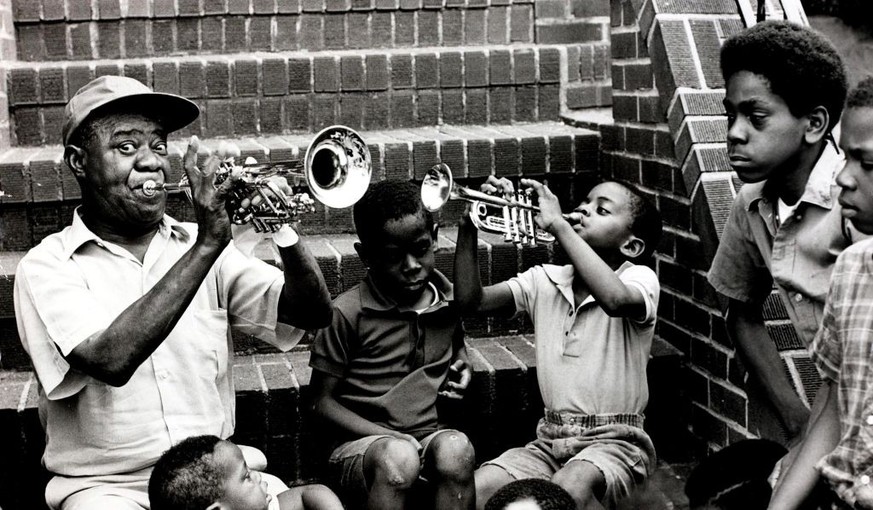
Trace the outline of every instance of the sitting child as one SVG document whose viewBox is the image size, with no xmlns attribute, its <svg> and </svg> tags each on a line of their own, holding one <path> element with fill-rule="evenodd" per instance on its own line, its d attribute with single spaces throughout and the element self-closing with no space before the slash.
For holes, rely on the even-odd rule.
<svg viewBox="0 0 873 510">
<path fill-rule="evenodd" d="M 827 505 L 839 508 L 873 509 L 873 412 L 871 353 L 873 348 L 873 239 L 867 238 L 844 250 L 835 263 L 821 327 L 810 348 L 813 360 L 823 379 L 814 407 L 821 410 L 817 419 L 812 420 L 794 461 L 777 483 L 769 509 L 796 509 L 807 503 L 821 480 L 831 488 Z M 865 234 L 873 234 L 873 78 L 867 78 L 849 93 L 841 126 L 840 146 L 846 154 L 846 164 L 836 179 L 841 189 L 839 197 L 843 217 L 848 218 L 856 229 Z"/>
<path fill-rule="evenodd" d="M 437 396 L 460 398 L 470 379 L 463 328 L 453 300 L 452 284 L 434 267 L 437 229 L 432 216 L 422 205 L 419 188 L 410 182 L 382 181 L 371 185 L 364 197 L 354 205 L 353 216 L 359 240 L 354 246 L 368 270 L 364 281 L 335 299 L 332 325 L 318 333 L 313 345 L 310 363 L 313 369 L 310 385 L 315 399 L 314 412 L 332 426 L 335 440 L 329 462 L 332 479 L 346 505 L 379 510 L 432 507 L 442 510 L 473 508 L 475 495 L 473 481 L 475 458 L 472 445 L 462 432 L 442 428 L 437 411 Z"/>
<path fill-rule="evenodd" d="M 533 478 L 514 481 L 502 487 L 485 503 L 485 510 L 575 510 L 576 504 L 568 492 L 556 484 L 547 480 Z"/>
<path fill-rule="evenodd" d="M 656 274 L 649 267 L 633 263 L 650 255 L 657 245 L 662 230 L 659 212 L 635 189 L 617 182 L 605 182 L 595 186 L 570 216 L 573 224 L 563 218 L 557 198 L 545 185 L 523 178 L 521 183 L 536 190 L 541 211 L 536 218 L 538 226 L 555 236 L 573 264 L 563 266 L 549 265 L 536 266 L 510 280 L 483 288 L 479 277 L 476 230 L 466 216 L 460 223 L 455 261 L 456 298 L 465 311 L 508 314 L 527 312 L 534 323 L 538 382 L 545 407 L 545 417 L 538 423 L 536 440 L 523 447 L 511 449 L 497 459 L 486 463 L 475 472 L 477 499 L 482 504 L 501 487 L 517 479 L 540 478 L 553 480 L 572 495 L 578 508 L 602 508 L 601 502 L 615 502 L 646 478 L 655 461 L 654 446 L 642 427 L 648 396 L 646 369 L 654 333 L 660 288 Z M 508 180 L 489 177 L 482 190 L 508 192 L 513 186 Z"/>
<path fill-rule="evenodd" d="M 324 485 L 305 485 L 289 489 L 274 477 L 250 470 L 240 448 L 231 442 L 209 435 L 188 437 L 165 452 L 157 462 L 149 480 L 148 491 L 152 510 L 343 510 L 340 500 Z"/>
</svg>

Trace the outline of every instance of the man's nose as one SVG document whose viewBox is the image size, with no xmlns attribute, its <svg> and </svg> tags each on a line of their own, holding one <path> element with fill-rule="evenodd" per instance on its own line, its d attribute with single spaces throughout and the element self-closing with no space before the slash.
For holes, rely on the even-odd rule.
<svg viewBox="0 0 873 510">
<path fill-rule="evenodd" d="M 154 151 L 149 148 L 144 148 L 138 152 L 137 157 L 135 161 L 135 165 L 138 170 L 150 171 L 158 169 L 162 167 L 162 160 Z"/>
</svg>

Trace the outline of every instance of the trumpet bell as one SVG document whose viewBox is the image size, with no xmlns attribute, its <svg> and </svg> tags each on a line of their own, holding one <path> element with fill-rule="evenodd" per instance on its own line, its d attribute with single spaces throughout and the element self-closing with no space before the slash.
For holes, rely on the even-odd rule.
<svg viewBox="0 0 873 510">
<path fill-rule="evenodd" d="M 435 212 L 442 208 L 452 195 L 454 185 L 451 171 L 447 165 L 443 163 L 439 163 L 428 170 L 423 180 L 421 188 L 421 198 L 425 209 L 431 212 Z"/>
<path fill-rule="evenodd" d="M 305 157 L 306 178 L 309 190 L 316 199 L 327 206 L 334 208 L 344 208 L 353 205 L 365 194 L 370 182 L 372 169 L 370 151 L 362 138 L 356 131 L 344 126 L 331 126 L 318 133 L 307 149 Z"/>
</svg>

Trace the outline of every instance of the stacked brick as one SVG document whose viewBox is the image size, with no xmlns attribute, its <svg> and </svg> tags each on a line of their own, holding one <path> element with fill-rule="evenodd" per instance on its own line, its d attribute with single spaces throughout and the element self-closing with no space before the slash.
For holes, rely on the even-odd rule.
<svg viewBox="0 0 873 510">
<path fill-rule="evenodd" d="M 613 124 L 602 124 L 603 172 L 638 183 L 656 199 L 667 228 L 657 255 L 657 267 L 662 286 L 658 336 L 686 354 L 688 361 L 683 389 L 688 400 L 687 427 L 702 448 L 716 449 L 750 435 L 749 430 L 770 424 L 759 423 L 756 409 L 750 408 L 744 391 L 741 371 L 726 332 L 719 298 L 705 279 L 732 202 L 741 184 L 730 169 L 726 155 L 726 121 L 723 111 L 724 86 L 718 65 L 721 42 L 744 27 L 735 0 L 678 1 L 656 0 L 615 0 L 611 1 L 612 43 Z M 811 398 L 818 380 L 778 297 L 775 293 L 768 300 L 764 311 L 770 333 L 800 394 Z"/>
</svg>

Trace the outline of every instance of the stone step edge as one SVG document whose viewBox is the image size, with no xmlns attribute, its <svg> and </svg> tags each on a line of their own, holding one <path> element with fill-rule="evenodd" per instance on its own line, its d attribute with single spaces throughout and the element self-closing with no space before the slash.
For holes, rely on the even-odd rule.
<svg viewBox="0 0 873 510">
<path fill-rule="evenodd" d="M 448 125 L 380 131 L 358 131 L 370 149 L 376 178 L 381 179 L 385 164 L 384 158 L 389 150 L 407 151 L 406 161 L 414 177 L 439 160 L 450 163 L 459 178 L 474 176 L 462 173 L 469 170 L 468 161 L 472 144 L 475 150 L 482 150 L 483 142 L 494 147 L 495 153 L 487 172 L 505 175 L 522 175 L 522 165 L 518 157 L 528 145 L 543 160 L 536 166 L 543 170 L 535 173 L 554 173 L 549 161 L 556 151 L 570 151 L 570 163 L 575 164 L 578 151 L 597 151 L 599 144 L 599 132 L 575 127 L 563 123 L 546 121 L 536 123 L 480 126 L 472 125 Z M 73 200 L 80 198 L 79 188 L 63 162 L 63 147 L 59 145 L 46 146 L 12 147 L 0 154 L 0 188 L 5 194 L 0 200 L 0 207 L 5 204 Z M 313 134 L 297 134 L 225 139 L 203 139 L 200 157 L 205 157 L 207 148 L 215 149 L 223 141 L 231 141 L 239 147 L 243 158 L 250 156 L 261 162 L 300 159 L 313 138 Z M 182 157 L 188 141 L 170 138 L 169 145 L 171 167 L 168 182 L 176 182 L 182 174 Z M 501 157 L 496 150 L 500 144 L 515 145 L 516 156 Z M 415 161 L 415 152 L 426 151 L 420 157 L 420 161 Z M 576 167 L 572 166 L 559 173 L 570 174 Z"/>
<path fill-rule="evenodd" d="M 267 392 L 278 389 L 293 389 L 298 391 L 308 386 L 311 374 L 308 364 L 309 346 L 299 346 L 286 353 L 279 353 L 244 355 L 238 354 L 234 356 L 234 379 L 236 392 Z M 470 338 L 466 340 L 472 372 L 490 375 L 504 371 L 526 371 L 536 369 L 534 335 L 510 335 L 506 336 Z M 27 370 L 0 370 L 0 411 L 9 410 L 20 412 L 37 407 L 37 383 L 34 372 Z M 664 340 L 655 337 L 649 361 L 661 360 L 680 363 L 684 356 Z M 288 371 L 287 377 L 265 378 L 260 368 L 265 365 L 285 367 Z"/>
</svg>

